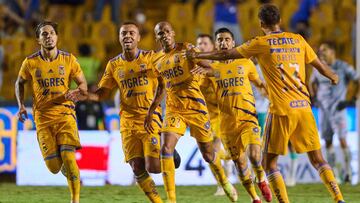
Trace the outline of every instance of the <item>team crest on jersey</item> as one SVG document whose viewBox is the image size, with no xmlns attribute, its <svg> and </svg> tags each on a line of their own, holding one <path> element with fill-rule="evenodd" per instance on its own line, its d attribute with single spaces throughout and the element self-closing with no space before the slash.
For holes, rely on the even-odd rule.
<svg viewBox="0 0 360 203">
<path fill-rule="evenodd" d="M 59 75 L 64 75 L 65 74 L 65 70 L 64 66 L 59 66 Z"/>
<path fill-rule="evenodd" d="M 244 70 L 242 66 L 238 66 L 237 69 L 237 73 L 240 74 L 244 74 Z"/>
<path fill-rule="evenodd" d="M 174 55 L 174 62 L 175 64 L 180 63 L 180 59 L 179 55 L 175 54 L 177 55 Z"/>
<path fill-rule="evenodd" d="M 220 72 L 216 70 L 215 72 L 214 70 L 214 77 L 216 78 L 220 78 Z"/>
<path fill-rule="evenodd" d="M 41 78 L 41 70 L 40 69 L 36 69 L 35 73 L 35 77 L 39 78 L 40 76 Z"/>
<path fill-rule="evenodd" d="M 146 64 L 140 64 L 140 72 L 144 73 L 145 71 L 146 73 L 147 66 L 146 68 Z"/>
<path fill-rule="evenodd" d="M 158 139 L 156 137 L 152 137 L 151 140 L 151 144 L 153 145 L 157 145 L 158 143 Z"/>
<path fill-rule="evenodd" d="M 207 121 L 204 126 L 206 130 L 210 129 L 210 121 Z"/>
<path fill-rule="evenodd" d="M 125 76 L 125 74 L 123 70 L 119 70 L 118 75 L 120 79 L 123 79 Z"/>
</svg>

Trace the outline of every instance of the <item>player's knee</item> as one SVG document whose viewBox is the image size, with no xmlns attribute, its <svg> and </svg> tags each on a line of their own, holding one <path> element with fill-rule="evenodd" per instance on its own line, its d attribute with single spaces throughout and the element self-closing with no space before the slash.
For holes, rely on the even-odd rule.
<svg viewBox="0 0 360 203">
<path fill-rule="evenodd" d="M 164 144 L 161 148 L 161 155 L 169 155 L 173 154 L 174 150 L 172 147 L 165 145 Z"/>
<path fill-rule="evenodd" d="M 308 152 L 308 156 L 311 163 L 313 167 L 317 169 L 320 166 L 327 163 L 323 157 L 321 151 L 319 150 L 315 150 L 317 151 Z"/>
<path fill-rule="evenodd" d="M 46 160 L 45 162 L 48 169 L 51 173 L 56 174 L 60 171 L 62 164 L 61 160 L 58 159 L 60 158 L 54 158 L 56 159 Z"/>
<path fill-rule="evenodd" d="M 251 149 L 250 151 L 249 149 L 248 156 L 248 157 L 250 161 L 252 164 L 256 164 L 260 161 L 261 157 L 261 155 L 260 150 L 255 149 Z"/>
<path fill-rule="evenodd" d="M 129 163 L 131 167 L 134 174 L 138 176 L 139 175 L 143 173 L 144 173 L 145 169 L 145 163 L 144 159 L 140 158 L 135 158 L 130 160 L 129 159 Z"/>
<path fill-rule="evenodd" d="M 161 173 L 161 168 L 160 163 L 151 163 L 153 164 L 149 164 L 146 166 L 146 170 L 150 173 L 154 173 L 156 174 Z"/>
</svg>

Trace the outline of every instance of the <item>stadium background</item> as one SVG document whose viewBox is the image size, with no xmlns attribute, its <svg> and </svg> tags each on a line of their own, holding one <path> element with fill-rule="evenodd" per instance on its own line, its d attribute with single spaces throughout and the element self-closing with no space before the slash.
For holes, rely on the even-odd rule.
<svg viewBox="0 0 360 203">
<path fill-rule="evenodd" d="M 46 19 L 59 23 L 59 41 L 58 48 L 72 53 L 79 58 L 83 58 L 85 62 L 83 68 L 89 82 L 95 84 L 103 72 L 107 61 L 121 52 L 121 47 L 118 42 L 118 24 L 127 20 L 135 21 L 140 25 L 142 38 L 139 47 L 146 50 L 159 48 L 154 41 L 153 28 L 158 21 L 167 20 L 172 23 L 176 33 L 176 40 L 195 43 L 196 36 L 200 33 L 213 34 L 213 27 L 216 22 L 214 15 L 217 0 L 190 0 L 186 1 L 164 0 L 149 1 L 145 0 L 119 0 L 107 1 L 101 13 L 98 6 L 103 1 L 80 0 L 69 1 L 51 0 L 27 1 L 0 1 L 0 49 L 4 53 L 0 71 L 0 180 L 15 181 L 21 185 L 66 185 L 65 180 L 59 175 L 54 177 L 47 172 L 37 145 L 34 124 L 31 117 L 24 124 L 18 123 L 15 117 L 17 110 L 14 94 L 14 85 L 22 60 L 38 49 L 33 28 L 39 20 Z M 106 183 L 127 185 L 133 182 L 130 167 L 124 164 L 119 138 L 119 117 L 113 101 L 110 100 L 102 104 L 104 112 L 104 125 L 98 125 L 99 131 L 81 131 L 81 138 L 85 148 L 78 153 L 78 161 L 84 177 L 83 183 L 90 185 L 102 185 Z M 311 46 L 316 49 L 322 40 L 333 40 L 336 44 L 338 58 L 342 59 L 355 66 L 355 28 L 356 8 L 354 0 L 321 0 L 309 18 L 309 26 L 304 30 L 308 35 L 308 40 Z M 180 174 L 196 178 L 186 178 L 194 181 L 181 184 L 211 184 L 215 183 L 195 147 L 193 140 L 188 136 L 181 141 L 184 146 L 179 150 L 183 158 Z M 267 1 L 247 0 L 233 1 L 239 26 L 244 41 L 261 34 L 257 17 L 257 11 L 260 4 Z M 357 183 L 358 163 L 358 139 L 356 126 L 357 118 L 354 107 L 347 108 L 350 135 L 348 139 L 351 144 L 352 162 L 354 173 L 353 183 Z M 290 28 L 291 17 L 298 11 L 301 0 L 273 0 L 272 2 L 280 7 L 282 19 L 282 29 L 286 31 L 295 31 Z M 300 167 L 298 174 L 299 182 L 315 182 L 319 181 L 313 171 L 304 163 Z M 26 88 L 27 105 L 31 112 L 31 93 L 30 88 Z M 281 163 L 282 172 L 286 172 L 288 159 L 284 158 Z M 354 94 L 353 87 L 349 87 L 348 98 L 352 98 Z M 101 161 L 94 162 L 92 158 L 95 154 Z M 318 123 L 317 109 L 313 109 Z M 15 7 L 7 2 L 19 3 Z M 113 9 L 118 12 L 116 16 L 111 13 Z M 154 179 L 161 183 L 160 175 Z M 231 179 L 236 182 L 236 175 Z M 300 157 L 301 164 L 304 157 Z M 30 2 L 25 4 L 20 2 Z"/>
</svg>

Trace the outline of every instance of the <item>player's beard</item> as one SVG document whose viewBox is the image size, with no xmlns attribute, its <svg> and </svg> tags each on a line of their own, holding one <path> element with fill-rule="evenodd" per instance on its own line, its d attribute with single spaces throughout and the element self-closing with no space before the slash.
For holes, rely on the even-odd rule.
<svg viewBox="0 0 360 203">
<path fill-rule="evenodd" d="M 44 47 L 44 50 L 45 48 L 48 52 L 49 51 L 53 50 L 56 46 L 55 45 L 53 46 Z"/>
</svg>

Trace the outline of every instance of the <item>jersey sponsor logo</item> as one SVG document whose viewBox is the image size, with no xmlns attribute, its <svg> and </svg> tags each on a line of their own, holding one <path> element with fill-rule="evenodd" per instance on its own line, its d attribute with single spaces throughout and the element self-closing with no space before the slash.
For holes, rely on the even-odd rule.
<svg viewBox="0 0 360 203">
<path fill-rule="evenodd" d="M 64 75 L 65 73 L 65 67 L 63 66 L 59 66 L 59 75 Z"/>
<path fill-rule="evenodd" d="M 38 79 L 37 81 L 40 87 L 50 87 L 61 86 L 65 85 L 65 79 L 63 78 L 45 78 L 43 79 Z"/>
<path fill-rule="evenodd" d="M 243 86 L 244 82 L 244 77 L 234 77 L 232 78 L 228 78 L 220 80 L 216 80 L 217 86 L 219 88 L 226 88 L 230 87 Z"/>
<path fill-rule="evenodd" d="M 290 107 L 293 108 L 301 108 L 309 106 L 309 102 L 305 100 L 295 100 L 290 102 Z"/>
<path fill-rule="evenodd" d="M 48 94 L 50 90 L 51 89 L 44 89 L 43 93 L 41 94 L 44 96 L 48 95 Z"/>
<path fill-rule="evenodd" d="M 229 90 L 224 90 L 221 95 L 221 97 L 230 96 L 242 95 L 241 94 L 241 92 L 229 92 Z"/>
<path fill-rule="evenodd" d="M 136 92 L 133 90 L 128 90 L 127 95 L 125 96 L 130 97 L 137 96 L 146 95 L 147 91 L 137 92 Z"/>
<path fill-rule="evenodd" d="M 277 45 L 294 45 L 300 42 L 298 41 L 300 40 L 286 37 L 281 37 L 283 38 L 273 38 L 267 39 L 267 41 L 270 46 Z"/>
<path fill-rule="evenodd" d="M 53 73 L 53 70 L 51 69 L 47 72 L 49 73 Z"/>
<path fill-rule="evenodd" d="M 142 75 L 144 76 L 135 77 L 126 79 L 120 81 L 122 86 L 122 88 L 133 88 L 135 87 L 148 85 L 148 79 L 146 75 Z"/>
<path fill-rule="evenodd" d="M 40 69 L 36 69 L 35 73 L 35 77 L 40 78 L 41 76 L 41 70 Z"/>
<path fill-rule="evenodd" d="M 177 77 L 183 75 L 184 72 L 181 66 L 176 66 L 172 68 L 161 72 L 160 74 L 167 79 L 169 79 Z"/>
</svg>

